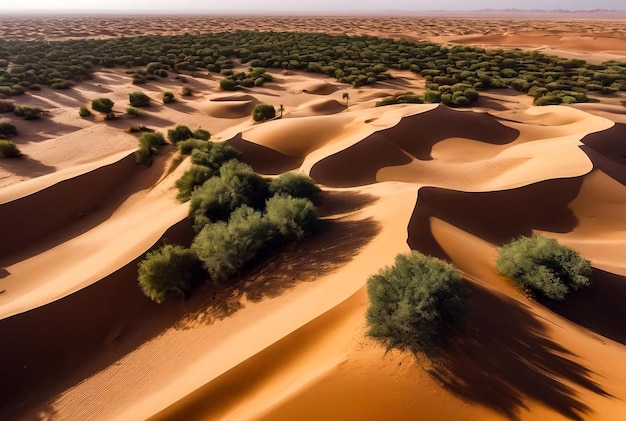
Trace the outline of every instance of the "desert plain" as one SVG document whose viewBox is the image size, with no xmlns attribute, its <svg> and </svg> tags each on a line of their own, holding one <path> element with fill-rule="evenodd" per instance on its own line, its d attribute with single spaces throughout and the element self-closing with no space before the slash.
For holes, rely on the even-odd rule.
<svg viewBox="0 0 626 421">
<path fill-rule="evenodd" d="M 471 108 L 458 109 L 436 104 L 401 104 L 376 108 L 376 101 L 399 92 L 424 92 L 426 82 L 413 72 L 394 70 L 392 79 L 356 88 L 332 78 L 301 71 L 269 69 L 274 82 L 233 93 L 220 91 L 218 74 L 185 75 L 185 84 L 173 76 L 136 86 L 123 68 L 101 68 L 69 90 L 40 89 L 15 98 L 17 103 L 47 110 L 39 120 L 23 121 L 9 114 L 0 117 L 17 125 L 19 135 L 13 138 L 25 157 L 0 160 L 0 370 L 0 419 L 74 420 L 203 419 L 210 420 L 413 420 L 605 420 L 626 418 L 626 109 L 620 92 L 594 103 L 536 107 L 528 95 L 508 89 L 486 90 Z M 149 168 L 133 163 L 138 137 L 124 130 L 139 123 L 161 132 L 180 124 L 211 131 L 211 141 L 229 142 L 256 171 L 269 177 L 291 170 L 308 174 L 323 188 L 316 202 L 321 221 L 320 233 L 308 241 L 291 245 L 227 287 L 204 286 L 186 299 L 155 304 L 142 294 L 137 284 L 137 264 L 148 250 L 164 243 L 189 244 L 193 234 L 187 204 L 176 201 L 175 181 L 191 165 L 172 146 L 163 148 Z M 0 18 L 0 38 L 22 40 L 51 40 L 230 31 L 241 29 L 363 34 L 495 48 L 521 48 L 599 63 L 608 60 L 626 61 L 626 22 L 622 18 L 514 17 L 261 17 L 247 16 L 22 17 Z M 410 249 L 450 261 L 461 271 L 470 291 L 467 327 L 436 360 L 386 348 L 367 336 L 365 316 L 369 303 L 365 286 L 367 278 Z M 515 237 L 539 232 L 569 246 L 593 263 L 593 285 L 557 305 L 532 300 L 495 270 L 496 248 Z M 81 118 L 77 110 L 98 95 L 113 99 L 120 117 L 109 121 Z M 130 91 L 145 91 L 153 101 L 141 118 L 122 116 Z M 255 125 L 249 114 L 256 103 L 285 107 L 281 118 Z M 162 105 L 162 91 L 179 92 L 184 85 L 193 88 L 193 94 Z"/>
</svg>

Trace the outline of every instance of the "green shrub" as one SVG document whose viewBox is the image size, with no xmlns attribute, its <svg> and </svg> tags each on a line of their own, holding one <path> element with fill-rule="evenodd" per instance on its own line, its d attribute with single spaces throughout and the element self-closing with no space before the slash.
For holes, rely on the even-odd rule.
<svg viewBox="0 0 626 421">
<path fill-rule="evenodd" d="M 199 149 L 203 150 L 207 148 L 208 142 L 204 140 L 193 138 L 191 138 L 186 140 L 180 141 L 175 144 L 180 153 L 184 155 L 188 155 L 192 153 L 194 149 Z"/>
<path fill-rule="evenodd" d="M 6 113 L 13 112 L 15 108 L 15 104 L 13 100 L 0 99 L 0 113 Z"/>
<path fill-rule="evenodd" d="M 262 209 L 269 194 L 267 183 L 247 165 L 233 160 L 224 164 L 220 169 L 220 176 L 211 178 L 191 192 L 190 209 L 190 214 L 194 219 L 194 228 L 198 231 L 208 223 L 228 219 L 233 211 L 244 204 L 257 209 Z"/>
<path fill-rule="evenodd" d="M 197 139 L 206 140 L 210 140 L 211 135 L 209 131 L 200 128 L 193 132 L 193 137 Z"/>
<path fill-rule="evenodd" d="M 14 124 L 10 122 L 0 122 L 0 135 L 5 136 L 10 136 L 17 135 L 17 130 Z"/>
<path fill-rule="evenodd" d="M 386 267 L 377 274 L 370 277 L 367 282 L 370 305 L 366 315 L 369 328 L 369 335 L 385 344 L 389 348 L 405 349 L 415 352 L 430 353 L 440 345 L 457 329 L 462 326 L 466 312 L 467 290 L 459 274 L 453 266 L 438 259 L 426 256 L 418 252 L 396 255 L 394 266 Z"/>
<path fill-rule="evenodd" d="M 97 98 L 93 100 L 92 99 L 91 105 L 92 109 L 101 113 L 106 114 L 110 114 L 114 105 L 113 101 L 107 98 Z"/>
<path fill-rule="evenodd" d="M 243 271 L 258 255 L 265 247 L 271 237 L 271 232 L 268 228 L 268 223 L 259 212 L 247 206 L 243 205 L 232 213 L 228 223 L 222 221 L 205 225 L 195 238 L 192 247 L 208 273 L 212 282 L 219 284 L 223 284 Z"/>
<path fill-rule="evenodd" d="M 315 233 L 317 228 L 317 214 L 316 209 L 312 202 L 306 198 L 296 198 L 288 196 L 279 195 L 271 198 L 267 201 L 265 216 L 267 220 L 280 235 L 284 239 L 289 241 L 305 239 Z"/>
<path fill-rule="evenodd" d="M 190 201 L 191 195 L 195 188 L 202 185 L 209 179 L 215 175 L 215 171 L 203 165 L 198 165 L 194 164 L 177 180 L 175 184 L 178 190 L 177 199 L 182 202 Z"/>
<path fill-rule="evenodd" d="M 195 276 L 198 272 L 198 267 L 199 263 L 195 253 L 189 249 L 180 246 L 168 245 L 164 245 L 161 249 L 149 252 L 139 264 L 138 269 L 138 279 L 141 290 L 149 298 L 158 303 L 162 303 L 170 296 L 178 296 L 183 298 L 187 298 L 191 290 Z"/>
<path fill-rule="evenodd" d="M 252 113 L 252 117 L 255 122 L 260 122 L 272 119 L 276 116 L 276 112 L 274 107 L 272 105 L 266 104 L 261 103 L 256 105 L 253 109 Z"/>
<path fill-rule="evenodd" d="M 152 149 L 142 146 L 140 146 L 135 153 L 135 160 L 136 164 L 141 165 L 149 165 L 152 161 L 152 156 L 153 152 Z"/>
<path fill-rule="evenodd" d="M 163 103 L 167 104 L 175 101 L 175 96 L 173 92 L 167 91 L 163 93 Z"/>
<path fill-rule="evenodd" d="M 271 181 L 269 188 L 272 195 L 288 195 L 294 197 L 298 197 L 312 199 L 320 190 L 313 179 L 303 174 L 292 172 L 285 172 Z"/>
<path fill-rule="evenodd" d="M 81 106 L 79 109 L 79 116 L 83 118 L 86 118 L 92 116 L 92 114 L 90 110 L 85 106 Z"/>
<path fill-rule="evenodd" d="M 166 143 L 162 133 L 157 132 L 153 132 L 147 131 L 148 132 L 143 132 L 141 136 L 138 141 L 139 145 L 139 149 L 135 152 L 136 164 L 150 165 L 152 161 L 152 156 L 157 152 L 159 147 L 165 145 Z"/>
<path fill-rule="evenodd" d="M 133 92 L 129 93 L 129 102 L 132 107 L 145 107 L 150 105 L 150 97 L 144 93 L 143 92 L 135 91 L 137 92 Z"/>
<path fill-rule="evenodd" d="M 143 112 L 133 107 L 127 107 L 126 109 L 126 113 L 129 115 L 137 117 L 143 116 Z"/>
<path fill-rule="evenodd" d="M 13 112 L 17 116 L 21 117 L 28 120 L 38 119 L 40 115 L 43 111 L 41 108 L 35 107 L 20 106 L 16 106 Z"/>
<path fill-rule="evenodd" d="M 181 96 L 191 96 L 193 93 L 193 89 L 190 87 L 186 86 L 181 89 Z"/>
<path fill-rule="evenodd" d="M 166 145 L 167 143 L 164 138 L 163 134 L 159 132 L 144 132 L 139 139 L 139 144 L 146 147 L 153 148 L 157 148 L 160 146 Z"/>
<path fill-rule="evenodd" d="M 4 139 L 0 139 L 0 156 L 7 158 L 13 158 L 22 156 L 21 152 L 13 141 Z"/>
<path fill-rule="evenodd" d="M 590 284 L 590 277 L 592 272 L 591 263 L 582 257 L 575 251 L 560 244 L 554 239 L 539 235 L 534 235 L 530 237 L 520 237 L 499 248 L 496 261 L 496 267 L 501 274 L 513 280 L 522 287 L 550 299 L 563 300 L 570 290 L 577 290 Z"/>
<path fill-rule="evenodd" d="M 193 137 L 193 132 L 186 126 L 182 125 L 178 125 L 173 129 L 168 129 L 167 134 L 168 139 L 171 143 L 175 145 L 179 142 L 189 139 Z"/>
<path fill-rule="evenodd" d="M 225 78 L 220 81 L 220 89 L 226 91 L 234 91 L 238 88 L 235 82 L 229 78 Z"/>
</svg>

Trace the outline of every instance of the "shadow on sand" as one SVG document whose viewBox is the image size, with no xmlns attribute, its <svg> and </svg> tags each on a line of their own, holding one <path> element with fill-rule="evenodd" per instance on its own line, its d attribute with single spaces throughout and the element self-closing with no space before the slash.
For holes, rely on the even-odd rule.
<svg viewBox="0 0 626 421">
<path fill-rule="evenodd" d="M 470 284 L 471 296 L 468 329 L 464 335 L 453 342 L 448 350 L 444 351 L 428 371 L 437 380 L 448 390 L 461 398 L 493 409 L 509 419 L 518 420 L 529 399 L 540 403 L 569 419 L 582 421 L 590 411 L 589 407 L 577 399 L 576 392 L 568 383 L 603 396 L 610 397 L 592 378 L 593 373 L 576 361 L 576 355 L 548 337 L 545 325 L 522 304 L 510 298 L 489 291 L 475 284 Z"/>
<path fill-rule="evenodd" d="M 381 228 L 378 223 L 370 219 L 358 221 L 321 220 L 320 234 L 305 242 L 289 244 L 279 253 L 275 253 L 250 273 L 239 279 L 234 280 L 235 285 L 225 288 L 208 286 L 202 293 L 206 295 L 196 310 L 191 312 L 178 323 L 177 327 L 183 329 L 191 328 L 198 323 L 210 324 L 233 314 L 244 307 L 246 301 L 257 302 L 279 296 L 299 283 L 314 281 L 352 260 L 367 243 L 378 234 Z"/>
</svg>

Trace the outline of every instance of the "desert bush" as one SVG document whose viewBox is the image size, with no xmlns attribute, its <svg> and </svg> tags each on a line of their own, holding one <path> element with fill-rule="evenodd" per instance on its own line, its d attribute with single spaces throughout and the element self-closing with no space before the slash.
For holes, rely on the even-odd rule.
<svg viewBox="0 0 626 421">
<path fill-rule="evenodd" d="M 16 127 L 13 123 L 9 122 L 0 122 L 0 135 L 5 136 L 10 136 L 17 135 L 17 131 Z"/>
<path fill-rule="evenodd" d="M 126 109 L 126 113 L 129 115 L 137 117 L 140 117 L 144 115 L 143 112 L 133 107 L 127 107 Z"/>
<path fill-rule="evenodd" d="M 463 324 L 466 308 L 467 290 L 459 274 L 453 266 L 438 259 L 415 252 L 397 255 L 393 266 L 385 268 L 368 279 L 367 286 L 370 302 L 366 316 L 369 329 L 369 335 L 385 344 L 389 348 L 405 349 L 415 352 L 430 353 L 449 338 L 451 334 Z"/>
<path fill-rule="evenodd" d="M 162 133 L 157 132 L 153 132 L 147 131 L 148 132 L 143 132 L 141 136 L 138 141 L 139 145 L 138 150 L 135 152 L 136 164 L 150 165 L 152 161 L 153 154 L 157 152 L 159 147 L 165 145 L 166 143 Z"/>
<path fill-rule="evenodd" d="M 167 135 L 168 139 L 171 143 L 175 145 L 179 142 L 189 139 L 193 137 L 193 133 L 187 126 L 183 125 L 179 125 L 174 128 L 167 131 Z"/>
<path fill-rule="evenodd" d="M 523 288 L 553 300 L 563 300 L 570 291 L 579 289 L 590 284 L 590 277 L 592 272 L 591 263 L 569 247 L 560 244 L 554 239 L 539 235 L 528 237 L 522 236 L 499 248 L 496 261 L 496 267 L 501 274 L 513 280 Z"/>
<path fill-rule="evenodd" d="M 15 115 L 23 118 L 27 120 L 31 120 L 39 118 L 40 114 L 44 111 L 41 108 L 35 107 L 19 106 L 15 106 L 14 113 Z"/>
<path fill-rule="evenodd" d="M 81 106 L 79 109 L 79 116 L 83 118 L 86 118 L 92 116 L 92 114 L 90 110 L 85 106 Z"/>
<path fill-rule="evenodd" d="M 186 140 L 180 141 L 175 144 L 180 153 L 184 155 L 188 155 L 192 153 L 196 149 L 200 149 L 202 150 L 207 148 L 208 141 L 195 138 L 191 138 Z"/>
<path fill-rule="evenodd" d="M 212 177 L 199 187 L 195 188 L 191 194 L 189 214 L 194 218 L 194 228 L 198 231 L 209 222 L 224 221 L 228 219 L 233 211 L 244 204 L 257 209 L 262 209 L 269 194 L 267 183 L 247 165 L 234 160 L 224 164 L 220 169 L 220 176 Z"/>
<path fill-rule="evenodd" d="M 92 109 L 101 113 L 106 114 L 110 114 L 114 105 L 114 102 L 108 98 L 97 98 L 93 100 L 92 99 L 91 105 Z"/>
<path fill-rule="evenodd" d="M 208 273 L 212 282 L 219 284 L 224 284 L 235 276 L 241 273 L 258 255 L 264 248 L 270 239 L 271 232 L 268 228 L 268 224 L 262 214 L 245 205 L 243 205 L 233 212 L 229 219 L 228 223 L 223 221 L 205 225 L 193 241 L 192 248 Z"/>
<path fill-rule="evenodd" d="M 175 97 L 174 93 L 170 91 L 167 91 L 163 93 L 163 95 L 162 99 L 165 104 L 171 103 L 175 101 Z"/>
<path fill-rule="evenodd" d="M 234 91 L 238 88 L 235 82 L 231 79 L 225 78 L 220 81 L 220 89 L 226 91 Z"/>
<path fill-rule="evenodd" d="M 313 179 L 303 174 L 292 172 L 286 172 L 272 180 L 269 187 L 269 190 L 272 195 L 288 195 L 294 197 L 307 198 L 312 200 L 313 198 L 320 190 Z"/>
<path fill-rule="evenodd" d="M 209 179 L 215 175 L 215 171 L 203 165 L 198 165 L 194 164 L 177 180 L 175 184 L 178 190 L 177 199 L 182 202 L 190 201 L 191 195 L 195 188 L 202 185 Z"/>
<path fill-rule="evenodd" d="M 255 122 L 260 122 L 272 119 L 276 116 L 276 112 L 274 107 L 271 105 L 262 103 L 255 105 L 252 111 L 252 117 Z"/>
<path fill-rule="evenodd" d="M 315 233 L 317 229 L 317 214 L 316 209 L 312 202 L 306 198 L 296 198 L 288 196 L 278 195 L 269 199 L 266 204 L 266 209 L 265 216 L 267 220 L 283 239 L 289 241 L 305 239 Z"/>
<path fill-rule="evenodd" d="M 181 89 L 181 96 L 191 96 L 193 93 L 193 89 L 190 87 L 186 86 Z"/>
<path fill-rule="evenodd" d="M 193 132 L 193 136 L 194 138 L 208 141 L 210 139 L 211 135 L 209 131 L 199 128 Z"/>
<path fill-rule="evenodd" d="M 159 132 L 144 132 L 139 139 L 139 144 L 146 147 L 153 148 L 157 148 L 160 146 L 166 145 L 167 143 L 164 138 L 163 134 Z"/>
<path fill-rule="evenodd" d="M 149 252 L 142 261 L 138 264 L 138 279 L 141 290 L 149 298 L 158 303 L 163 303 L 169 296 L 178 296 L 183 298 L 187 298 L 191 290 L 194 280 L 198 273 L 199 263 L 195 253 L 191 250 L 180 246 L 170 245 L 165 245 L 161 249 Z"/>
<path fill-rule="evenodd" d="M 6 113 L 13 112 L 15 108 L 15 104 L 13 100 L 0 99 L 0 113 Z"/>
<path fill-rule="evenodd" d="M 144 93 L 143 92 L 135 91 L 137 92 L 133 92 L 129 93 L 129 102 L 132 107 L 145 107 L 150 105 L 150 97 Z"/>
<path fill-rule="evenodd" d="M 5 139 L 0 139 L 0 156 L 7 158 L 12 158 L 19 157 L 22 155 L 19 149 L 13 141 Z"/>
</svg>

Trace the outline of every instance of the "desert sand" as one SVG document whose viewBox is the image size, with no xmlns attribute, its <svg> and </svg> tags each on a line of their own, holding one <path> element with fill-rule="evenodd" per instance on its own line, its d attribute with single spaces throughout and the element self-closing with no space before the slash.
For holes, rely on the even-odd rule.
<svg viewBox="0 0 626 421">
<path fill-rule="evenodd" d="M 195 94 L 165 106 L 159 99 L 164 89 L 178 93 L 184 84 L 172 78 L 136 87 L 122 69 L 102 69 L 67 93 L 45 88 L 18 98 L 19 104 L 42 107 L 49 112 L 37 122 L 14 120 L 20 135 L 14 139 L 26 158 L 0 161 L 0 276 L 0 397 L 0 419 L 115 420 L 155 419 L 288 420 L 434 419 L 451 420 L 607 420 L 626 414 L 626 214 L 626 119 L 618 100 L 608 104 L 533 107 L 530 97 L 512 92 L 485 93 L 473 109 L 457 110 L 434 104 L 375 107 L 377 99 L 398 92 L 423 89 L 424 81 L 412 73 L 394 72 L 395 79 L 357 89 L 331 79 L 300 72 L 271 70 L 275 82 L 229 95 L 219 90 L 219 77 L 187 78 Z M 157 305 L 142 295 L 137 284 L 137 264 L 147 250 L 164 243 L 188 244 L 193 235 L 185 204 L 177 203 L 174 182 L 191 164 L 177 161 L 174 148 L 163 148 L 150 168 L 134 165 L 135 136 L 123 130 L 138 123 L 162 132 L 179 124 L 210 130 L 213 141 L 228 141 L 257 172 L 270 176 L 292 170 L 311 175 L 323 189 L 318 201 L 322 232 L 307 242 L 292 245 L 227 288 L 203 287 L 188 299 Z M 32 17 L 0 21 L 4 38 L 58 39 L 70 37 L 135 35 L 131 28 L 157 32 L 185 21 L 187 31 L 263 28 L 362 33 L 482 45 L 542 49 L 598 61 L 626 56 L 624 21 L 565 21 L 484 19 L 477 21 L 431 18 L 432 28 L 415 18 L 359 18 L 348 26 L 339 18 L 190 18 L 109 18 L 108 32 L 94 31 L 93 18 L 59 18 L 42 21 Z M 367 278 L 410 249 L 452 261 L 462 273 L 471 292 L 468 327 L 434 363 L 422 356 L 387 350 L 366 335 Z M 593 285 L 561 305 L 532 301 L 494 269 L 495 249 L 515 236 L 542 233 L 576 249 L 594 265 Z M 96 95 L 111 97 L 119 117 L 111 121 L 79 118 L 77 110 Z M 154 99 L 142 118 L 123 117 L 128 93 L 140 89 Z M 258 102 L 285 105 L 284 118 L 254 125 L 249 112 Z M 341 94 L 350 93 L 349 107 Z"/>
</svg>

